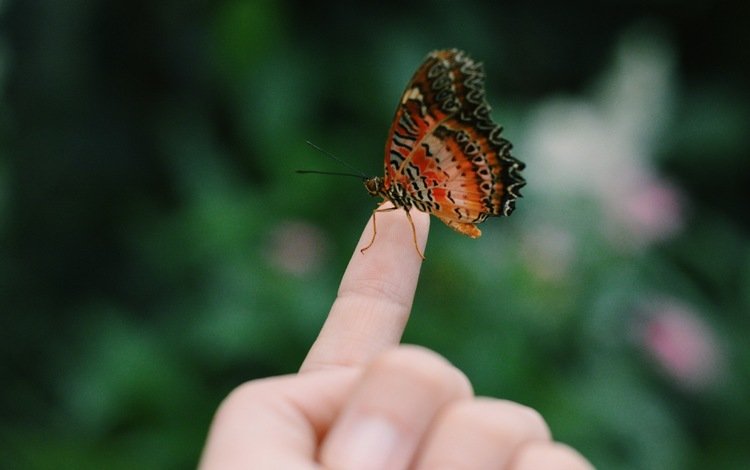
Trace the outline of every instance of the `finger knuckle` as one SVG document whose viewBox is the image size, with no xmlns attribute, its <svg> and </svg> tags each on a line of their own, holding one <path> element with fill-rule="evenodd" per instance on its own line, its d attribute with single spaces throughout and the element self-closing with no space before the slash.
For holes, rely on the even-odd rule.
<svg viewBox="0 0 750 470">
<path fill-rule="evenodd" d="M 552 467 L 567 470 L 593 470 L 594 468 L 590 462 L 574 449 L 565 444 L 556 442 L 532 442 L 523 447 L 514 460 L 514 468 L 524 469 L 547 468 Z"/>
<path fill-rule="evenodd" d="M 538 439 L 542 439 L 549 440 L 552 436 L 548 425 L 542 415 L 536 409 L 517 403 L 505 401 L 504 404 L 509 415 L 512 415 L 514 422 L 518 423 L 527 432 L 529 436 Z"/>
<path fill-rule="evenodd" d="M 399 374 L 427 389 L 444 389 L 448 387 L 453 395 L 460 397 L 471 396 L 473 392 L 468 378 L 459 370 L 444 358 L 436 353 L 420 346 L 402 346 L 388 351 L 380 355 L 372 364 L 372 368 Z"/>
<path fill-rule="evenodd" d="M 516 403 L 503 400 L 488 398 L 478 398 L 474 400 L 456 403 L 447 413 L 449 413 L 449 419 L 466 423 L 481 427 L 487 432 L 497 435 L 499 439 L 506 440 L 512 435 L 515 440 L 549 440 L 551 436 L 548 425 L 540 414 L 532 408 Z"/>
</svg>

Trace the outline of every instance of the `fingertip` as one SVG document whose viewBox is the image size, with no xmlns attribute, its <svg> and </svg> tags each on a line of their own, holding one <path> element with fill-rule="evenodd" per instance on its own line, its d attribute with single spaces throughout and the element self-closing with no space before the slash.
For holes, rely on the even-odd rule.
<svg viewBox="0 0 750 470">
<path fill-rule="evenodd" d="M 341 282 L 337 297 L 321 332 L 302 366 L 302 370 L 358 365 L 366 363 L 378 353 L 399 343 L 410 313 L 422 262 L 421 254 L 426 244 L 430 222 L 428 214 L 413 210 L 407 215 L 402 208 L 393 208 L 392 203 L 385 203 L 374 212 L 363 232 Z"/>
</svg>

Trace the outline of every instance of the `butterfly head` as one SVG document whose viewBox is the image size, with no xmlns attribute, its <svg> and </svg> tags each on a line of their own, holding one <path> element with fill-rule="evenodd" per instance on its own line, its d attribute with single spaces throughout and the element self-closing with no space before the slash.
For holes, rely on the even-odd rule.
<svg viewBox="0 0 750 470">
<path fill-rule="evenodd" d="M 386 190 L 383 177 L 372 177 L 364 180 L 364 185 L 366 189 L 371 196 L 385 196 Z"/>
</svg>

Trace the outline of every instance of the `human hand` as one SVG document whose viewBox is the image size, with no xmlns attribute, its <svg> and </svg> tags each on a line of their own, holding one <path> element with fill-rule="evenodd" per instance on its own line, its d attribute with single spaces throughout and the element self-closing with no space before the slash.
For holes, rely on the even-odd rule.
<svg viewBox="0 0 750 470">
<path fill-rule="evenodd" d="M 552 441 L 546 423 L 536 411 L 516 403 L 498 399 L 475 397 L 467 377 L 435 352 L 413 346 L 398 346 L 408 318 L 422 261 L 413 244 L 411 228 L 400 210 L 379 213 L 377 240 L 364 255 L 359 251 L 372 237 L 372 219 L 365 229 L 344 276 L 336 299 L 319 336 L 297 374 L 251 381 L 235 389 L 224 401 L 215 415 L 200 464 L 201 469 L 322 469 L 363 470 L 432 469 L 591 469 L 590 464 L 571 448 Z M 420 247 L 425 248 L 430 216 L 413 210 L 412 215 Z"/>
</svg>

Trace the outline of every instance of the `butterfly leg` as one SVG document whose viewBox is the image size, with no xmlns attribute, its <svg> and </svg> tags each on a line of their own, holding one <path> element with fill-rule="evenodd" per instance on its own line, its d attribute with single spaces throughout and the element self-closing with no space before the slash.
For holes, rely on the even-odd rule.
<svg viewBox="0 0 750 470">
<path fill-rule="evenodd" d="M 363 253 L 373 245 L 377 233 L 376 224 L 376 214 L 379 212 L 387 212 L 395 210 L 400 207 L 390 207 L 383 209 L 377 208 L 373 211 L 372 215 L 373 221 L 373 235 L 371 240 L 369 244 L 361 249 L 360 252 Z M 423 261 L 426 259 L 422 252 L 420 250 L 417 243 L 416 230 L 412 219 L 409 211 L 406 209 L 406 215 L 412 229 L 413 241 L 417 253 Z"/>
<path fill-rule="evenodd" d="M 373 210 L 372 214 L 373 224 L 373 233 L 372 238 L 369 244 L 361 249 L 360 251 L 362 254 L 373 245 L 376 235 L 377 231 L 376 226 L 376 214 L 379 212 L 387 212 L 392 211 L 398 209 L 396 206 L 383 209 L 379 207 Z"/>
<path fill-rule="evenodd" d="M 409 211 L 407 209 L 406 212 L 407 218 L 411 226 L 413 237 L 414 246 L 418 254 L 421 258 L 423 262 L 426 258 L 420 250 L 418 246 L 417 240 L 416 231 L 412 218 Z"/>
</svg>

